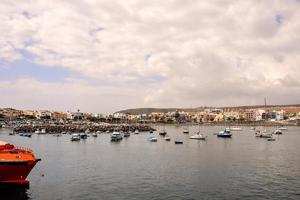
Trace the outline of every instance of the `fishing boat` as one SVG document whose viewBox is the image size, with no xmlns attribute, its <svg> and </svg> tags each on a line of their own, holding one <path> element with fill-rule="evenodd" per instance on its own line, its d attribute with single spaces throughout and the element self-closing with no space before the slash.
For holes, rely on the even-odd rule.
<svg viewBox="0 0 300 200">
<path fill-rule="evenodd" d="M 148 136 L 148 141 L 153 142 L 157 142 L 157 138 L 154 136 L 150 136 L 149 138 Z"/>
<path fill-rule="evenodd" d="M 75 133 L 73 134 L 72 135 L 70 140 L 73 141 L 80 141 L 81 138 L 79 134 Z"/>
<path fill-rule="evenodd" d="M 217 135 L 217 137 L 227 138 L 231 138 L 232 135 L 229 128 L 225 128 L 224 130 L 219 132 Z"/>
<path fill-rule="evenodd" d="M 204 135 L 199 132 L 197 132 L 197 133 L 189 137 L 191 139 L 204 140 L 206 140 L 207 136 Z"/>
<path fill-rule="evenodd" d="M 36 158 L 32 150 L 27 148 L 21 147 L 17 147 L 13 145 L 3 141 L 0 141 L 0 182 L 1 184 L 24 185 L 29 186 L 29 181 L 27 180 L 26 179 L 28 175 L 37 162 L 41 160 Z"/>
<path fill-rule="evenodd" d="M 121 133 L 119 132 L 114 131 L 111 135 L 111 141 L 118 141 L 123 139 L 123 137 Z"/>
</svg>

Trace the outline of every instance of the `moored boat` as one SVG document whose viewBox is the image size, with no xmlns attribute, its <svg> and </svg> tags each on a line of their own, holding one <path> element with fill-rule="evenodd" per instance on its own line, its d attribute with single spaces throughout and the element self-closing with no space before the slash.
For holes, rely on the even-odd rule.
<svg viewBox="0 0 300 200">
<path fill-rule="evenodd" d="M 274 131 L 274 134 L 279 135 L 283 134 L 284 133 L 280 130 L 278 129 Z"/>
<path fill-rule="evenodd" d="M 73 135 L 72 133 L 71 140 L 72 141 L 80 141 L 80 135 L 76 133 L 74 133 Z"/>
<path fill-rule="evenodd" d="M 42 159 L 36 159 L 31 149 L 20 147 L 15 147 L 14 145 L 6 143 L 7 142 L 0 141 L 0 183 L 3 184 L 12 184 L 23 185 L 27 185 L 30 183 L 26 179 L 28 175 L 37 162 L 41 160 Z"/>
<path fill-rule="evenodd" d="M 225 130 L 221 131 L 217 134 L 218 137 L 229 138 L 231 138 L 232 135 L 229 128 L 225 128 Z"/>
<path fill-rule="evenodd" d="M 120 132 L 116 132 L 116 131 L 112 133 L 111 136 L 111 141 L 118 141 L 123 139 L 123 137 L 121 133 Z"/>
<path fill-rule="evenodd" d="M 167 135 L 166 135 L 162 138 L 166 141 L 170 141 L 172 139 Z"/>
<path fill-rule="evenodd" d="M 242 131 L 242 128 L 237 126 L 232 126 L 234 127 L 230 127 L 230 131 Z"/>
<path fill-rule="evenodd" d="M 175 142 L 173 143 L 178 144 L 183 144 L 183 141 L 179 140 L 175 140 Z"/>
<path fill-rule="evenodd" d="M 191 136 L 190 135 L 190 139 L 204 140 L 206 140 L 207 136 L 204 135 L 199 132 L 197 132 L 197 133 Z"/>
<path fill-rule="evenodd" d="M 154 136 L 150 136 L 149 138 L 148 136 L 148 141 L 153 142 L 157 142 L 157 138 Z"/>
<path fill-rule="evenodd" d="M 127 132 L 124 132 L 124 137 L 129 137 L 130 136 L 130 132 L 129 131 L 125 131 Z"/>
</svg>

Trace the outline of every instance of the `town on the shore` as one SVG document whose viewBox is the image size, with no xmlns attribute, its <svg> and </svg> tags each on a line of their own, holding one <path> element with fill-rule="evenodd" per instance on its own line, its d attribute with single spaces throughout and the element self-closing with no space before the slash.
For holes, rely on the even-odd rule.
<svg viewBox="0 0 300 200">
<path fill-rule="evenodd" d="M 99 114 L 82 112 L 78 109 L 77 111 L 73 112 L 68 111 L 64 112 L 60 111 L 38 110 L 22 110 L 10 108 L 0 108 L 0 126 L 10 126 L 16 123 L 24 122 L 29 123 L 33 121 L 51 121 L 60 124 L 64 124 L 76 122 L 108 123 L 111 124 L 153 124 L 157 123 L 174 124 L 197 123 L 214 124 L 231 123 L 235 124 L 266 125 L 278 124 L 295 125 L 300 125 L 300 105 L 286 105 L 282 106 L 274 106 L 232 107 L 216 108 L 218 107 L 206 107 L 194 109 L 145 109 L 135 109 L 135 112 L 130 112 L 130 110 L 121 111 L 110 114 Z"/>
</svg>

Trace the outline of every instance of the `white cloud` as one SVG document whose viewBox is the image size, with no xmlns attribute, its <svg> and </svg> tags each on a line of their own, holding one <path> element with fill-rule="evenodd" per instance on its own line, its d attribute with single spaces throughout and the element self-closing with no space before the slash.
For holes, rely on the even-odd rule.
<svg viewBox="0 0 300 200">
<path fill-rule="evenodd" d="M 21 58 L 20 48 L 35 55 L 34 61 L 47 67 L 60 66 L 81 74 L 88 78 L 108 81 L 112 91 L 125 91 L 130 90 L 140 95 L 138 98 L 133 97 L 131 102 L 129 96 L 127 104 L 120 102 L 123 107 L 144 106 L 181 106 L 250 104 L 261 103 L 264 96 L 270 97 L 272 103 L 300 103 L 300 84 L 296 81 L 300 75 L 299 67 L 300 61 L 300 2 L 295 0 L 247 0 L 243 1 L 225 0 L 192 1 L 170 0 L 160 1 L 156 0 L 142 1 L 135 0 L 119 1 L 98 0 L 92 1 L 36 1 L 12 2 L 7 0 L 0 3 L 0 25 L 1 29 L 0 40 L 0 59 L 9 62 Z M 146 82 L 154 77 L 161 77 L 156 83 L 143 84 L 143 78 Z M 92 92 L 88 87 L 96 87 L 87 81 L 86 92 Z M 95 101 L 101 101 L 101 97 L 94 97 Z M 106 99 L 115 99 L 107 94 Z M 61 99 L 68 99 L 62 95 Z"/>
</svg>

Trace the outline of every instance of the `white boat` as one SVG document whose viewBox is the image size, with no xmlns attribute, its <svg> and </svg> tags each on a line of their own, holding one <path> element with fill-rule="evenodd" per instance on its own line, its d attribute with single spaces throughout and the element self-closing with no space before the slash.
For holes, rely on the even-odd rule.
<svg viewBox="0 0 300 200">
<path fill-rule="evenodd" d="M 204 135 L 199 132 L 198 132 L 194 135 L 190 136 L 190 139 L 204 140 L 206 140 L 207 136 Z"/>
<path fill-rule="evenodd" d="M 120 132 L 116 132 L 116 131 L 112 133 L 111 136 L 111 141 L 118 141 L 123 139 L 123 137 L 121 133 Z"/>
<path fill-rule="evenodd" d="M 188 128 L 184 128 L 183 131 L 184 134 L 188 134 L 189 132 Z"/>
<path fill-rule="evenodd" d="M 279 130 L 287 130 L 287 127 L 283 126 L 282 126 L 277 129 Z"/>
<path fill-rule="evenodd" d="M 242 131 L 242 128 L 237 126 L 232 126 L 234 127 L 230 127 L 230 130 L 233 131 Z"/>
<path fill-rule="evenodd" d="M 172 139 L 167 135 L 166 134 L 163 138 L 164 140 L 169 141 Z"/>
<path fill-rule="evenodd" d="M 98 137 L 97 133 L 93 132 L 92 135 L 94 137 Z"/>
<path fill-rule="evenodd" d="M 129 137 L 130 136 L 130 132 L 129 131 L 125 131 L 124 133 L 124 137 Z"/>
<path fill-rule="evenodd" d="M 46 129 L 42 129 L 40 133 L 42 134 L 46 134 Z"/>
<path fill-rule="evenodd" d="M 225 128 L 225 130 L 221 131 L 217 134 L 218 137 L 229 138 L 231 138 L 232 135 L 229 128 Z"/>
<path fill-rule="evenodd" d="M 80 139 L 80 135 L 76 133 L 74 133 L 73 135 L 72 133 L 71 140 L 72 141 L 79 141 Z"/>
<path fill-rule="evenodd" d="M 135 134 L 139 134 L 139 130 L 137 128 L 134 132 Z"/>
<path fill-rule="evenodd" d="M 278 129 L 274 131 L 274 134 L 279 135 L 283 134 L 284 133 L 280 130 Z"/>
<path fill-rule="evenodd" d="M 36 130 L 35 133 L 36 134 L 40 134 L 41 133 L 40 130 Z"/>
<path fill-rule="evenodd" d="M 148 136 L 148 141 L 153 142 L 157 142 L 157 138 L 154 136 L 150 136 L 149 138 Z"/>
<path fill-rule="evenodd" d="M 270 133 L 265 130 L 263 131 L 257 130 L 255 134 L 256 137 L 267 138 L 272 138 L 272 133 Z"/>
</svg>

